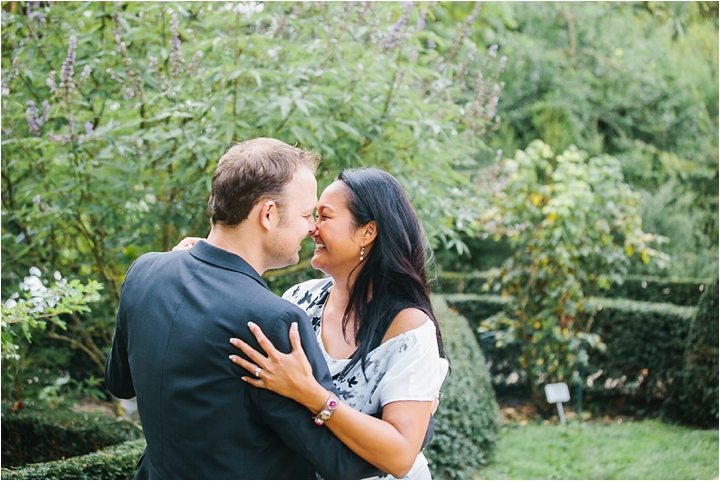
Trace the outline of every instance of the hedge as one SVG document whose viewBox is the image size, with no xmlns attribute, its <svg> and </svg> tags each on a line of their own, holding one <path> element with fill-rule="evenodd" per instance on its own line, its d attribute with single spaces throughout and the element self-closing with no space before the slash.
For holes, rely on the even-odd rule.
<svg viewBox="0 0 720 481">
<path fill-rule="evenodd" d="M 434 439 L 424 450 L 429 462 L 434 479 L 470 479 L 476 476 L 480 469 L 487 464 L 488 458 L 497 437 L 499 422 L 498 408 L 488 369 L 482 353 L 474 340 L 473 333 L 465 319 L 450 310 L 443 296 L 433 295 L 433 307 L 441 328 L 445 349 L 451 361 L 451 373 L 442 390 L 444 395 L 435 416 L 436 425 Z"/>
<path fill-rule="evenodd" d="M 32 464 L 15 469 L 2 469 L 2 479 L 14 480 L 25 479 L 54 479 L 59 480 L 80 479 L 84 480 L 97 479 L 132 479 L 135 473 L 137 462 L 146 445 L 144 438 L 129 441 L 92 453 L 60 461 Z"/>
<path fill-rule="evenodd" d="M 595 351 L 590 352 L 588 369 L 582 376 L 589 380 L 582 387 L 584 404 L 596 411 L 641 415 L 669 410 L 665 400 L 671 395 L 673 384 L 683 371 L 689 330 L 696 308 L 663 303 L 640 302 L 623 299 L 589 298 L 585 303 L 589 311 L 595 310 L 592 331 L 601 335 L 606 347 L 605 352 Z M 499 396 L 523 396 L 528 390 L 523 372 L 518 362 L 520 345 L 506 342 L 501 348 L 496 347 L 494 332 L 478 332 L 480 322 L 500 312 L 508 301 L 500 296 L 469 294 L 444 295 L 449 306 L 466 317 L 488 361 L 494 389 Z M 575 402 L 579 401 L 580 386 L 575 386 L 573 397 Z"/>
<path fill-rule="evenodd" d="M 645 276 L 627 276 L 622 284 L 613 283 L 609 291 L 602 297 L 611 298 L 620 298 L 659 303 L 669 303 L 684 306 L 696 306 L 705 289 L 709 286 L 711 279 L 674 278 Z"/>
<path fill-rule="evenodd" d="M 668 401 L 666 409 L 668 417 L 679 420 L 689 425 L 707 428 L 717 428 L 719 419 L 718 414 L 719 403 L 718 352 L 719 327 L 718 304 L 718 280 L 716 279 L 708 288 L 702 296 L 695 316 L 690 326 L 685 353 L 685 369 L 673 392 L 673 396 Z"/>
<path fill-rule="evenodd" d="M 449 294 L 443 296 L 450 308 L 454 309 L 462 316 L 466 318 L 474 330 L 479 326 L 481 321 L 490 317 L 503 310 L 509 299 L 500 296 L 479 294 Z"/>
<path fill-rule="evenodd" d="M 621 298 L 647 302 L 668 303 L 684 306 L 696 306 L 704 291 L 711 283 L 711 279 L 677 278 L 646 276 L 628 276 L 620 283 L 613 283 L 609 291 L 602 296 L 606 298 Z M 489 272 L 474 272 L 470 273 L 458 272 L 443 272 L 438 275 L 436 283 L 433 288 L 435 292 L 446 294 L 481 294 L 483 286 L 491 276 Z"/>
<path fill-rule="evenodd" d="M 467 319 L 488 363 L 493 386 L 498 397 L 517 397 L 524 398 L 529 396 L 530 391 L 526 381 L 526 377 L 518 361 L 521 354 L 520 344 L 506 341 L 498 348 L 496 344 L 497 340 L 494 332 L 478 329 L 481 322 L 501 313 L 509 299 L 500 296 L 471 294 L 444 295 L 449 306 Z"/>
<path fill-rule="evenodd" d="M 590 380 L 584 388 L 586 400 L 600 407 L 605 404 L 604 408 L 624 413 L 641 415 L 660 409 L 672 386 L 684 366 L 684 356 L 690 324 L 697 308 L 677 306 L 672 304 L 641 302 L 622 299 L 591 298 L 586 301 L 586 309 L 595 311 L 592 331 L 598 333 L 607 347 L 604 351 L 590 351 L 588 374 Z"/>
<path fill-rule="evenodd" d="M 118 421 L 115 417 L 99 413 L 77 412 L 66 410 L 43 409 L 32 405 L 27 405 L 22 409 L 13 410 L 8 403 L 2 403 L 2 462 L 4 467 L 24 465 L 30 463 L 44 462 L 86 454 L 102 448 L 142 437 L 140 429 L 129 421 Z"/>
<path fill-rule="evenodd" d="M 484 285 L 490 277 L 489 273 L 485 272 L 474 272 L 470 273 L 460 272 L 444 272 L 438 275 L 432 286 L 432 290 L 437 293 L 448 294 L 480 294 Z"/>
</svg>

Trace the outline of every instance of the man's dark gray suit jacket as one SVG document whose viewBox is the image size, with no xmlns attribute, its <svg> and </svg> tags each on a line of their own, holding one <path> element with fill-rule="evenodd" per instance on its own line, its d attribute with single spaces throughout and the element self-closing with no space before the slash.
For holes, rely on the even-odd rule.
<svg viewBox="0 0 720 481">
<path fill-rule="evenodd" d="M 127 399 L 136 396 L 147 448 L 140 461 L 136 477 L 162 479 L 313 479 L 315 470 L 326 479 L 357 479 L 382 473 L 349 450 L 325 426 L 316 426 L 309 411 L 298 403 L 266 390 L 254 388 L 239 378 L 248 372 L 228 360 L 229 354 L 240 354 L 228 341 L 237 336 L 262 352 L 247 326 L 248 320 L 257 323 L 276 347 L 286 353 L 291 351 L 288 334 L 291 322 L 297 322 L 303 346 L 317 379 L 326 389 L 336 391 L 306 314 L 299 308 L 273 294 L 258 273 L 240 257 L 201 241 L 189 251 L 145 254 L 129 268 L 123 284 L 113 345 L 106 366 L 106 385 L 115 396 Z"/>
</svg>

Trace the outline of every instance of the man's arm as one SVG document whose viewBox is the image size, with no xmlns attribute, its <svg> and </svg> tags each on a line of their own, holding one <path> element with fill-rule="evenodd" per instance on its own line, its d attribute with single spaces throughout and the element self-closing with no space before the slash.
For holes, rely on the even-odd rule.
<svg viewBox="0 0 720 481">
<path fill-rule="evenodd" d="M 105 383 L 111 393 L 117 397 L 123 399 L 130 399 L 135 397 L 135 391 L 130 370 L 126 345 L 119 320 L 120 315 L 118 312 L 118 319 L 112 348 L 106 361 L 105 378 Z"/>
<path fill-rule="evenodd" d="M 251 394 L 266 421 L 278 434 L 288 446 L 308 461 L 324 479 L 359 479 L 384 474 L 383 472 L 358 456 L 346 446 L 325 426 L 317 426 L 313 421 L 313 413 L 295 401 L 264 389 L 252 389 Z M 307 318 L 300 309 L 292 308 L 285 313 L 268 336 L 278 350 L 288 354 L 292 350 L 288 333 L 292 322 L 297 322 L 304 350 L 313 369 L 314 376 L 326 389 L 337 393 L 330 374 Z"/>
<path fill-rule="evenodd" d="M 111 393 L 117 397 L 123 399 L 130 399 L 135 397 L 135 391 L 130 370 L 126 341 L 122 328 L 123 304 L 122 292 L 124 291 L 125 284 L 130 276 L 130 272 L 137 262 L 137 259 L 130 267 L 127 272 L 121 288 L 121 293 L 119 305 L 116 317 L 116 328 L 112 347 L 107 359 L 105 369 L 105 383 Z"/>
</svg>

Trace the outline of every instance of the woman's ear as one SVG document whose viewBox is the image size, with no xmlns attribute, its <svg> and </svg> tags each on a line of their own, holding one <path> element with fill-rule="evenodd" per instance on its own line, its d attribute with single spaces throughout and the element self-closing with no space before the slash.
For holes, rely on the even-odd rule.
<svg viewBox="0 0 720 481">
<path fill-rule="evenodd" d="M 363 227 L 362 241 L 365 246 L 373 242 L 377 235 L 377 226 L 375 220 L 371 221 Z"/>
</svg>

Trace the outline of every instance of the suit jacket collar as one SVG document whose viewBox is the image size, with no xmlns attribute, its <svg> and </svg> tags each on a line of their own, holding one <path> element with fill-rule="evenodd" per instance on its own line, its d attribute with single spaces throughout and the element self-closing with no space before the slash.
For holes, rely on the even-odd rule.
<svg viewBox="0 0 720 481">
<path fill-rule="evenodd" d="M 205 241 L 200 241 L 190 250 L 190 254 L 194 257 L 202 261 L 224 269 L 232 270 L 247 275 L 259 283 L 267 289 L 269 289 L 264 279 L 242 258 L 235 254 L 211 245 Z"/>
</svg>

